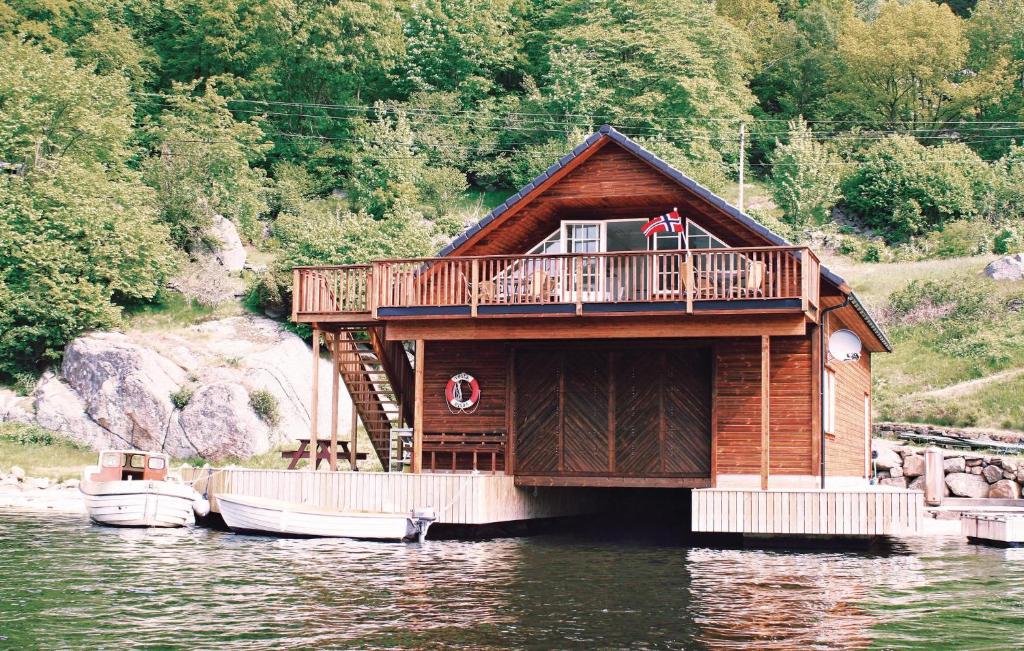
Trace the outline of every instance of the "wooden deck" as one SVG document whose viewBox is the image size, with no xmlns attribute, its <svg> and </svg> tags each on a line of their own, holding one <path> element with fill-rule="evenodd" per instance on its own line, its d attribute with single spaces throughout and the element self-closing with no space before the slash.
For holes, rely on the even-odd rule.
<svg viewBox="0 0 1024 651">
<path fill-rule="evenodd" d="M 584 315 L 683 313 L 733 311 L 803 311 L 814 317 L 819 303 L 819 261 L 807 247 L 774 247 L 570 254 L 452 257 L 376 261 L 368 265 L 297 267 L 293 273 L 293 320 L 301 322 L 372 322 L 381 318 L 519 316 L 555 314 Z"/>
<path fill-rule="evenodd" d="M 696 532 L 738 533 L 751 535 L 802 536 L 814 535 L 831 536 L 904 536 L 917 534 L 921 529 L 924 510 L 923 492 L 874 489 L 836 491 L 824 490 L 739 490 L 703 489 L 692 492 L 692 530 Z"/>
<path fill-rule="evenodd" d="M 499 475 L 381 473 L 377 472 L 314 472 L 298 470 L 216 469 L 208 482 L 212 511 L 220 512 L 215 498 L 218 493 L 229 493 L 299 502 L 346 511 L 407 512 L 414 508 L 428 507 L 436 510 L 439 523 L 460 524 L 482 524 L 586 514 L 595 511 L 596 503 L 591 494 L 570 489 L 549 488 L 529 489 L 516 487 L 511 476 Z M 184 469 L 184 480 L 197 480 L 196 487 L 201 493 L 206 487 L 206 469 Z"/>
</svg>

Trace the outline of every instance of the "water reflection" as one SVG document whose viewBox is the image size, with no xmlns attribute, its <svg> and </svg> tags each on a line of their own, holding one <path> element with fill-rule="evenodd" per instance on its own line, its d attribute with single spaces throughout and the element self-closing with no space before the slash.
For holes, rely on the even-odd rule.
<svg viewBox="0 0 1024 651">
<path fill-rule="evenodd" d="M 959 648 L 998 648 L 1023 630 L 1024 574 L 1020 551 L 969 547 L 955 539 L 915 542 L 905 554 L 881 555 L 847 552 L 788 552 L 697 548 L 642 541 L 623 542 L 568 535 L 475 542 L 437 541 L 420 546 L 324 540 L 275 540 L 196 529 L 161 531 L 94 528 L 81 518 L 2 512 L 0 520 L 0 647 L 122 647 L 125 640 L 152 646 L 242 648 L 377 647 L 420 648 L 843 648 L 935 646 L 937 639 Z"/>
</svg>

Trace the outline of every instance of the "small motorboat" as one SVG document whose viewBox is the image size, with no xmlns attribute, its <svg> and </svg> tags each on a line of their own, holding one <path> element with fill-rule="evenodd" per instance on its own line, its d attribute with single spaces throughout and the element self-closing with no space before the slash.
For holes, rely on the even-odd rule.
<svg viewBox="0 0 1024 651">
<path fill-rule="evenodd" d="M 179 476 L 168 473 L 169 458 L 166 454 L 136 450 L 103 450 L 99 456 L 99 464 L 85 468 L 79 487 L 90 519 L 98 524 L 123 527 L 180 527 L 195 523 L 195 515 L 204 516 L 209 510 L 209 502 L 188 484 L 182 482 Z"/>
<path fill-rule="evenodd" d="M 316 506 L 265 498 L 228 494 L 217 494 L 216 500 L 220 513 L 228 527 L 236 533 L 251 533 L 293 537 L 335 537 L 387 541 L 424 541 L 429 526 L 437 519 L 432 509 L 417 509 L 407 514 L 397 513 L 347 512 Z"/>
</svg>

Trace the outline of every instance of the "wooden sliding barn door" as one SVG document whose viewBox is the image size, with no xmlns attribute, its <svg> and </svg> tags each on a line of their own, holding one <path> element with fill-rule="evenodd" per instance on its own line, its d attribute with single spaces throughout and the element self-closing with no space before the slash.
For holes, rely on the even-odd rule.
<svg viewBox="0 0 1024 651">
<path fill-rule="evenodd" d="M 520 474 L 548 473 L 558 471 L 559 459 L 558 443 L 560 423 L 560 356 L 552 351 L 538 351 L 522 350 L 515 353 L 515 385 L 516 395 L 515 406 L 516 472 Z"/>
<path fill-rule="evenodd" d="M 647 477 L 651 476 L 710 477 L 711 461 L 711 354 L 706 348 L 656 348 L 642 347 L 621 350 L 572 348 L 560 349 L 521 349 L 515 354 L 515 437 L 517 474 Z"/>
</svg>

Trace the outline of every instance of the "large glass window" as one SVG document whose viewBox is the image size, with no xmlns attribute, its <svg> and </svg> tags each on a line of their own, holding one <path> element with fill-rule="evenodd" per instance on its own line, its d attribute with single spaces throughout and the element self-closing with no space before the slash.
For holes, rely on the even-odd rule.
<svg viewBox="0 0 1024 651">
<path fill-rule="evenodd" d="M 687 220 L 687 240 L 688 248 L 693 249 L 728 248 L 726 244 L 716 237 L 701 227 L 691 221 Z"/>
<path fill-rule="evenodd" d="M 556 254 L 562 252 L 561 231 L 557 230 L 537 245 L 528 251 L 528 254 Z"/>
<path fill-rule="evenodd" d="M 648 242 L 642 231 L 645 220 L 632 220 L 610 221 L 606 223 L 606 250 L 610 252 L 619 251 L 643 251 L 648 249 Z"/>
</svg>

